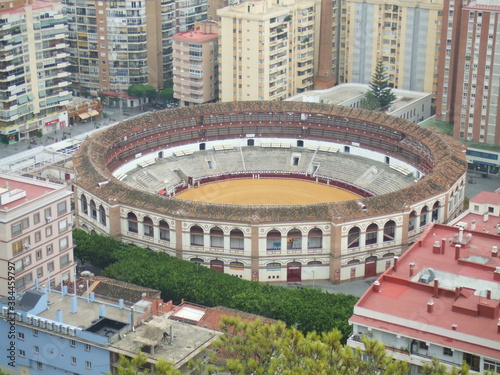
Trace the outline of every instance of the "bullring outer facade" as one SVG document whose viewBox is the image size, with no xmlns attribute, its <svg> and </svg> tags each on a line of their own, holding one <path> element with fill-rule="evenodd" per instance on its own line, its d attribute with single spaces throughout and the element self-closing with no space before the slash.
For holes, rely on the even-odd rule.
<svg viewBox="0 0 500 375">
<path fill-rule="evenodd" d="M 452 139 L 402 119 L 375 112 L 346 107 L 310 103 L 261 101 L 251 102 L 216 103 L 144 114 L 101 131 L 84 142 L 73 159 L 77 175 L 75 183 L 76 220 L 78 227 L 116 238 L 206 266 L 248 280 L 294 282 L 325 279 L 337 281 L 373 276 L 391 266 L 393 259 L 407 248 L 431 222 L 445 223 L 459 214 L 463 206 L 466 172 L 465 147 Z M 305 205 L 276 206 L 234 205 L 187 201 L 175 197 L 179 192 L 207 183 L 238 178 L 264 178 L 268 177 L 305 180 L 338 187 L 356 193 L 360 199 Z"/>
</svg>

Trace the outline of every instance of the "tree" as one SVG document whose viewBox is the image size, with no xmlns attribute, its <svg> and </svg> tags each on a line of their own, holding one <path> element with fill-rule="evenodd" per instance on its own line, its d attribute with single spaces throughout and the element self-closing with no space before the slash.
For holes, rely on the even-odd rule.
<svg viewBox="0 0 500 375">
<path fill-rule="evenodd" d="M 182 372 L 176 369 L 173 364 L 164 360 L 161 357 L 156 364 L 154 371 L 151 372 L 147 367 L 147 358 L 145 354 L 138 350 L 137 355 L 132 358 L 127 358 L 120 354 L 119 364 L 116 370 L 116 374 L 121 375 L 144 375 L 148 374 L 157 375 L 182 375 Z"/>
<path fill-rule="evenodd" d="M 134 84 L 129 86 L 127 90 L 127 94 L 132 97 L 137 97 L 135 98 L 143 99 L 147 98 L 151 100 L 155 99 L 157 95 L 156 91 L 152 86 L 143 84 Z M 143 101 L 141 99 L 141 109 L 142 107 L 142 103 Z"/>
<path fill-rule="evenodd" d="M 396 98 L 388 81 L 388 78 L 386 72 L 386 68 L 383 64 L 383 60 L 379 60 L 376 65 L 375 72 L 372 77 L 372 80 L 369 85 L 370 90 L 367 93 L 367 100 L 370 98 L 369 95 L 373 95 L 373 97 L 377 99 L 380 107 L 383 108 L 389 106 Z"/>
<path fill-rule="evenodd" d="M 173 95 L 174 91 L 173 92 L 173 87 L 165 87 L 159 94 L 159 98 L 165 101 L 174 99 Z"/>
</svg>

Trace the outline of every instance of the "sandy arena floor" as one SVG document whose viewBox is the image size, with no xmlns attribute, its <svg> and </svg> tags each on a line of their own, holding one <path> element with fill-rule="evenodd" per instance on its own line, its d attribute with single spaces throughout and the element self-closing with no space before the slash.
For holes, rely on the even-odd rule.
<svg viewBox="0 0 500 375">
<path fill-rule="evenodd" d="M 357 199 L 358 195 L 337 188 L 306 181 L 279 179 L 242 179 L 240 180 L 230 180 L 203 185 L 178 194 L 175 198 L 194 201 L 208 202 L 225 204 L 248 205 L 295 205 L 321 203 Z"/>
</svg>

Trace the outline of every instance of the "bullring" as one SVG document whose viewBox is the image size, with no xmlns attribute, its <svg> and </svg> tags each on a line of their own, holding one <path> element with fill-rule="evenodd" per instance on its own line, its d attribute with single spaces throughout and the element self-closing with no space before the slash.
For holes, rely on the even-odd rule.
<svg viewBox="0 0 500 375">
<path fill-rule="evenodd" d="M 310 103 L 261 101 L 251 102 L 217 103 L 150 113 L 124 121 L 87 139 L 73 158 L 77 176 L 75 184 L 76 217 L 78 226 L 198 263 L 241 278 L 260 281 L 345 280 L 376 275 L 390 265 L 394 257 L 406 249 L 432 221 L 446 222 L 461 212 L 465 191 L 465 149 L 461 144 L 437 132 L 422 128 L 406 120 L 375 112 L 353 108 Z M 203 184 L 230 178 L 267 178 L 301 179 L 339 187 L 358 194 L 361 198 L 349 201 L 283 206 L 230 205 L 188 201 L 175 198 L 177 192 Z"/>
</svg>

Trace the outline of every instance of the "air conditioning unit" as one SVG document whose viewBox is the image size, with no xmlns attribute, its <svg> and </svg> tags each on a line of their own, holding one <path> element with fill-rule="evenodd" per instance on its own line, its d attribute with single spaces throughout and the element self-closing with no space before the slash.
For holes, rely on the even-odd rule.
<svg viewBox="0 0 500 375">
<path fill-rule="evenodd" d="M 47 217 L 46 220 L 47 223 L 51 222 L 51 217 Z"/>
<path fill-rule="evenodd" d="M 39 322 L 39 327 L 45 329 L 46 327 L 46 320 L 44 319 L 40 319 Z"/>
<path fill-rule="evenodd" d="M 54 323 L 53 326 L 54 330 L 53 328 L 54 332 L 60 332 L 61 330 L 61 325 L 58 323 Z"/>
<path fill-rule="evenodd" d="M 30 244 L 25 243 L 24 245 L 23 243 L 23 249 L 30 249 Z"/>
<path fill-rule="evenodd" d="M 61 325 L 61 331 L 62 333 L 67 335 L 68 333 L 68 326 L 63 325 L 62 327 Z"/>
<path fill-rule="evenodd" d="M 38 317 L 34 317 L 33 320 L 33 325 L 37 327 L 39 326 L 39 319 Z"/>
<path fill-rule="evenodd" d="M 69 336 L 76 336 L 75 328 L 69 328 L 68 331 Z"/>
<path fill-rule="evenodd" d="M 16 320 L 18 321 L 22 321 L 22 314 L 20 313 L 16 313 Z"/>
<path fill-rule="evenodd" d="M 46 327 L 47 329 L 52 331 L 53 329 L 53 322 L 49 321 L 46 322 Z"/>
<path fill-rule="evenodd" d="M 5 306 L 2 309 L 2 315 L 6 317 L 8 316 L 9 311 L 9 307 Z"/>
<path fill-rule="evenodd" d="M 28 314 L 26 321 L 28 324 L 33 324 L 33 316 L 29 315 Z"/>
</svg>

